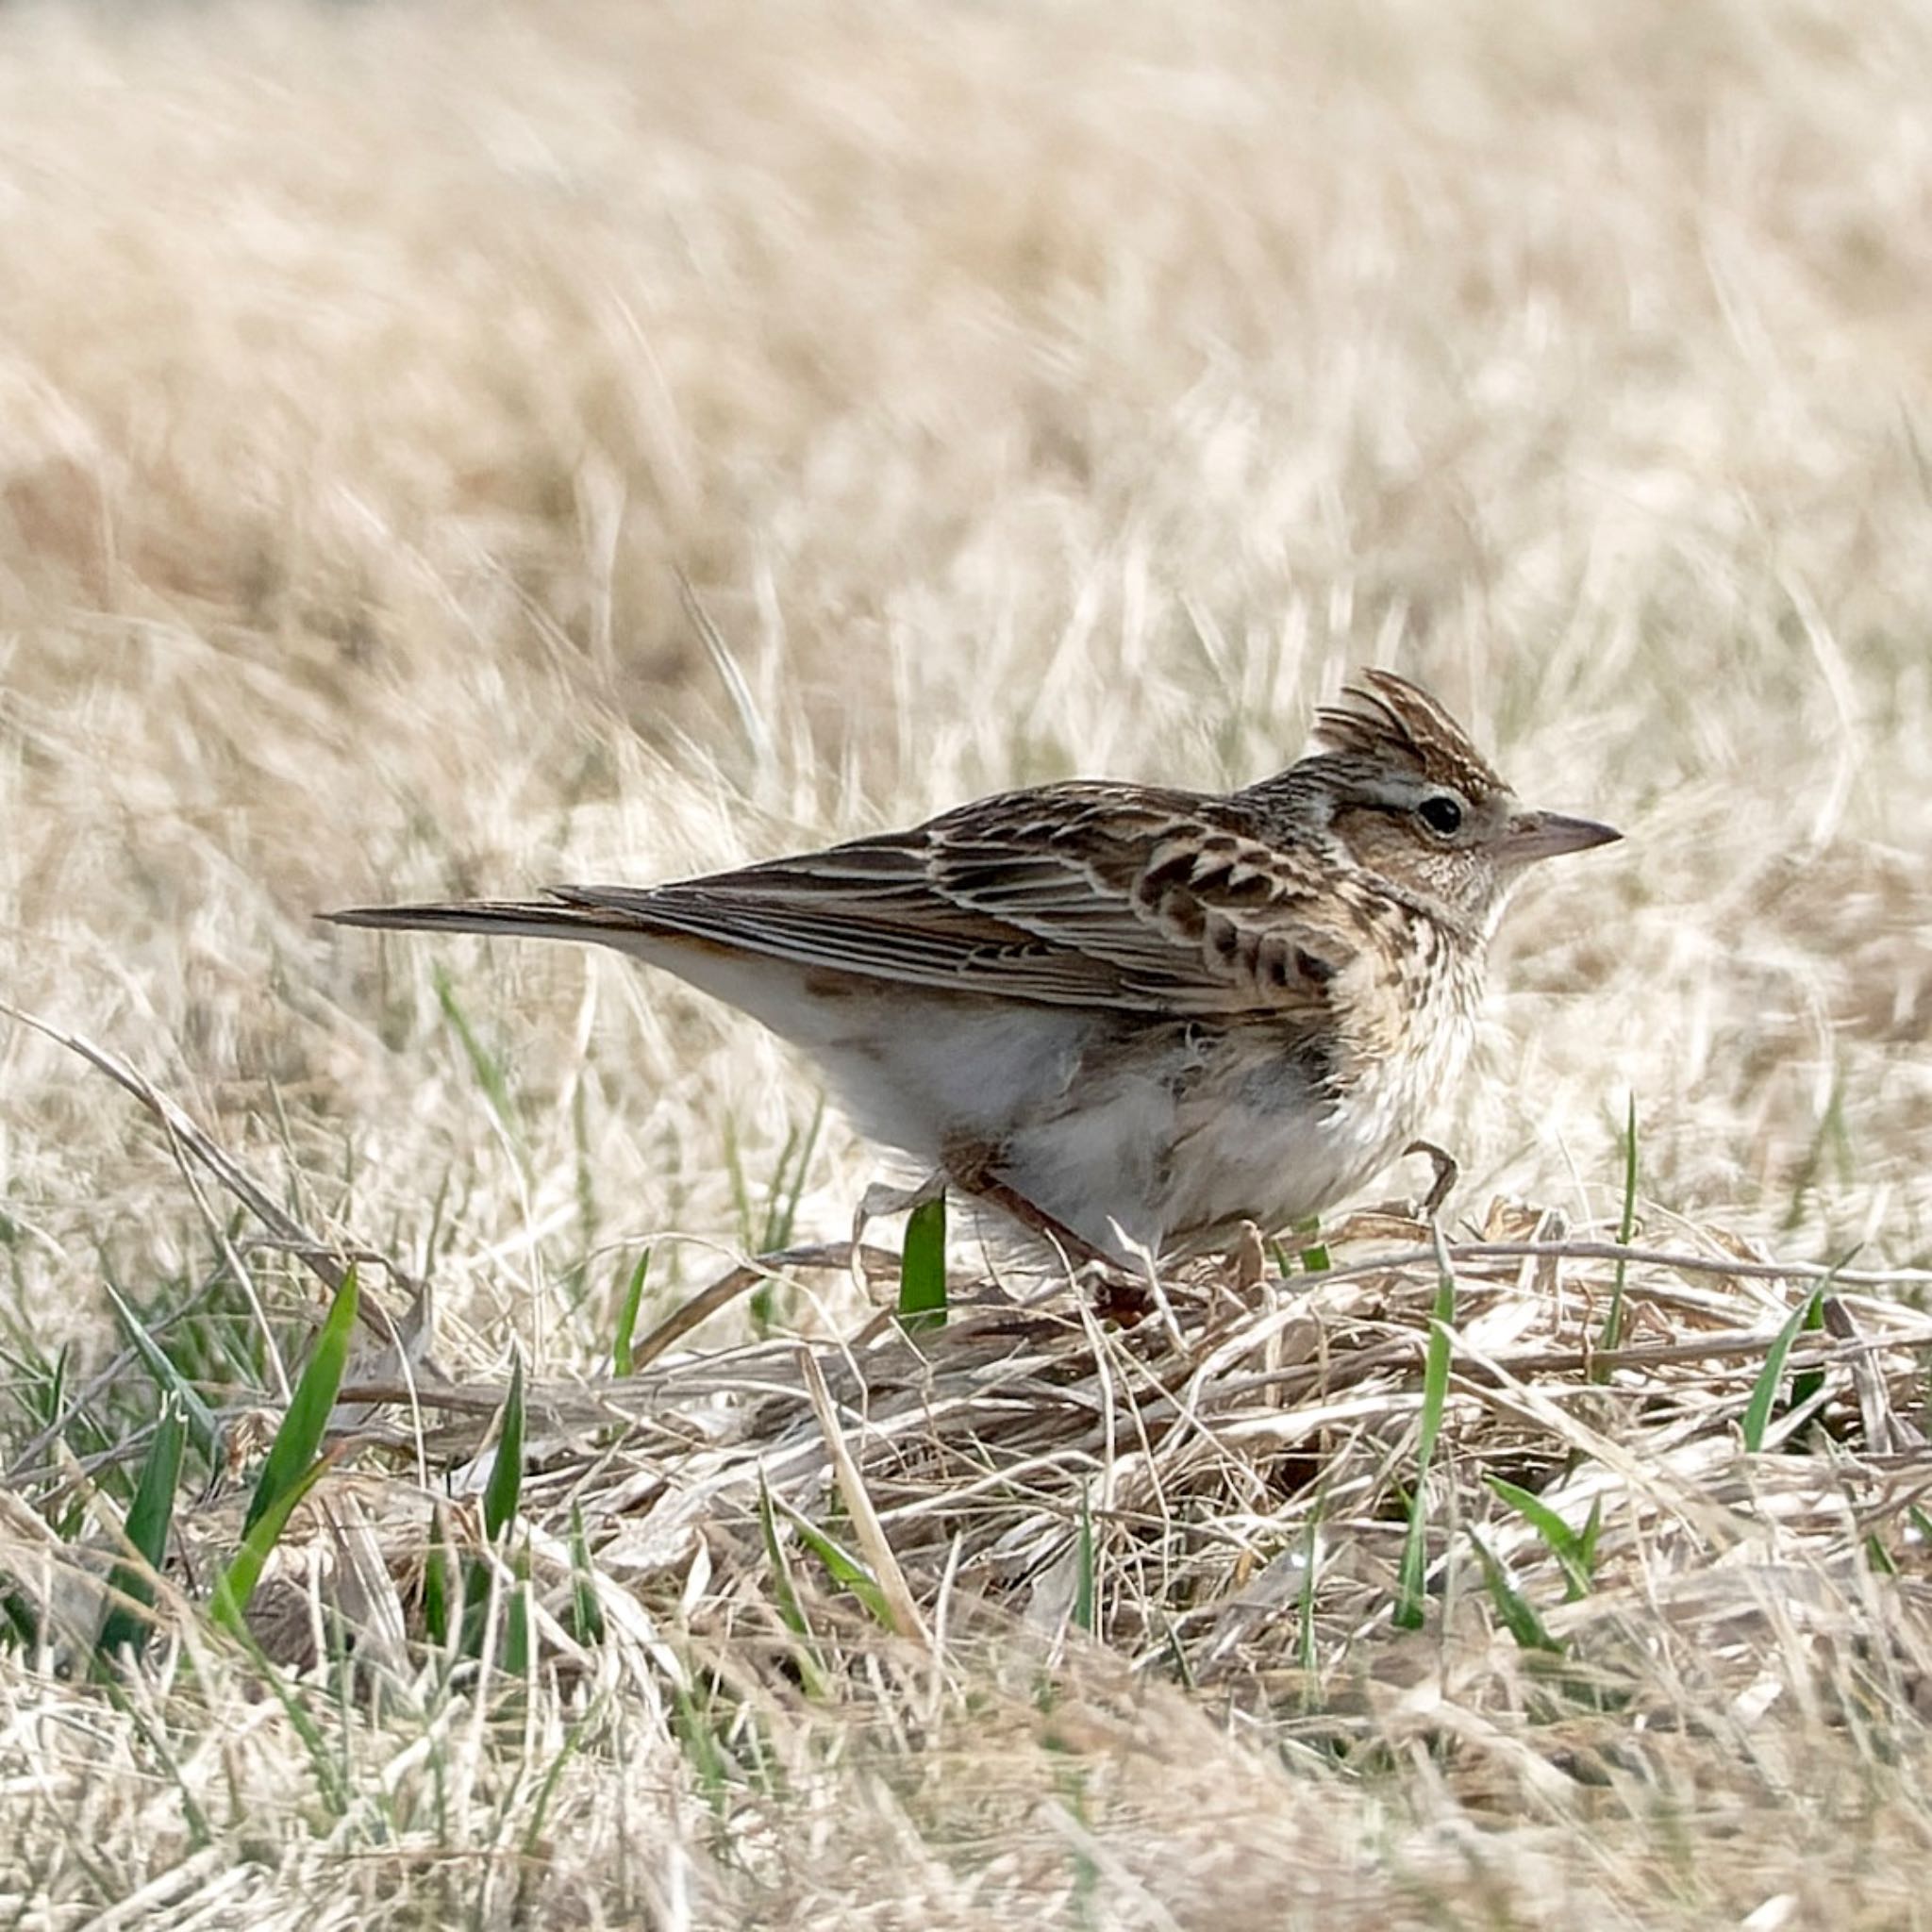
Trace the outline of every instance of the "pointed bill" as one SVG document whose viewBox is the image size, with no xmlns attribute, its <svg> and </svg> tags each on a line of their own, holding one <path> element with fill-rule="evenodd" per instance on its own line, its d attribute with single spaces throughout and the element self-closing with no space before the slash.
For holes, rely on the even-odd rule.
<svg viewBox="0 0 1932 1932">
<path fill-rule="evenodd" d="M 1621 832 L 1598 822 L 1542 811 L 1530 811 L 1515 815 L 1495 849 L 1498 861 L 1507 866 L 1521 866 L 1554 857 L 1584 850 L 1621 840 Z"/>
</svg>

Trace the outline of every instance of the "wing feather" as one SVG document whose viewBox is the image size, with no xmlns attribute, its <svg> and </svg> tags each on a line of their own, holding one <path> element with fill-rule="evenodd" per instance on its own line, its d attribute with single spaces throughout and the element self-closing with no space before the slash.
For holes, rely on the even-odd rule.
<svg viewBox="0 0 1932 1932">
<path fill-rule="evenodd" d="M 613 938 L 626 927 L 754 952 L 803 966 L 1008 999 L 1208 1016 L 1247 1011 L 1315 1012 L 1361 941 L 1309 851 L 1268 844 L 1246 826 L 1237 802 L 1101 784 L 1067 784 L 984 799 L 908 831 L 661 888 L 568 886 L 553 896 Z"/>
</svg>

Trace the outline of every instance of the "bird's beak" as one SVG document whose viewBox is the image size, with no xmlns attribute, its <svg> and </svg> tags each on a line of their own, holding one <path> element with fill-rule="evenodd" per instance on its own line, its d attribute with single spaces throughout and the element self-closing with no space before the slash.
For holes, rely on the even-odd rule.
<svg viewBox="0 0 1932 1932">
<path fill-rule="evenodd" d="M 1515 867 L 1618 841 L 1624 836 L 1616 829 L 1596 822 L 1542 811 L 1518 813 L 1510 822 L 1499 842 L 1498 855 L 1505 866 Z"/>
</svg>

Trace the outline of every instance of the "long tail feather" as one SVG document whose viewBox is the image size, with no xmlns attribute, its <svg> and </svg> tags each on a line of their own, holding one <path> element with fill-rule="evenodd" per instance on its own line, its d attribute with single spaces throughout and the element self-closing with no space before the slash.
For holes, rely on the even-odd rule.
<svg viewBox="0 0 1932 1932">
<path fill-rule="evenodd" d="M 633 910 L 620 913 L 608 908 L 566 905 L 556 901 L 512 902 L 475 901 L 434 904 L 349 908 L 319 915 L 336 924 L 370 928 L 458 932 L 489 935 L 515 935 L 594 941 L 610 939 L 614 932 L 649 930 L 649 923 Z"/>
</svg>

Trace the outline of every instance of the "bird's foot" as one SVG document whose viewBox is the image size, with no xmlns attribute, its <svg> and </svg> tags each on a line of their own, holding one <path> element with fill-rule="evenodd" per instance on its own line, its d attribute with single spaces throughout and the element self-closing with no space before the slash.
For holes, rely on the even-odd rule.
<svg viewBox="0 0 1932 1932">
<path fill-rule="evenodd" d="M 1434 1174 L 1430 1188 L 1421 1203 L 1418 1218 L 1426 1223 L 1435 1221 L 1459 1176 L 1459 1163 L 1445 1149 L 1426 1140 L 1419 1139 L 1409 1141 L 1403 1155 L 1424 1154 L 1433 1162 Z"/>
</svg>

